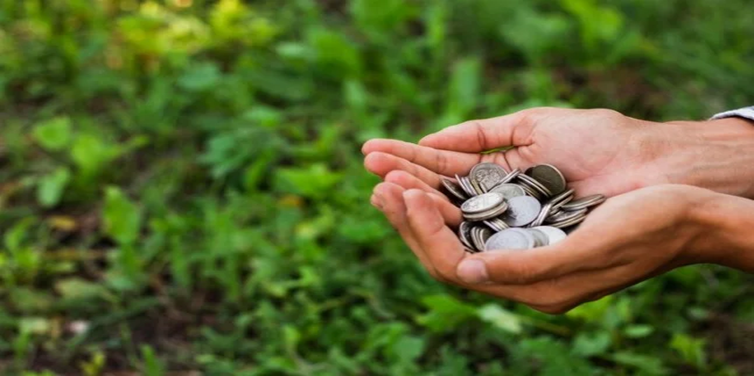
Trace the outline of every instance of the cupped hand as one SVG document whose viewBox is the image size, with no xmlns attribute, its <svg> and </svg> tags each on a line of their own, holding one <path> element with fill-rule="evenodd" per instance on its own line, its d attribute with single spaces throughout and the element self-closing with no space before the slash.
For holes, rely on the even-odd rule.
<svg viewBox="0 0 754 376">
<path fill-rule="evenodd" d="M 670 151 L 662 135 L 661 123 L 654 123 L 631 118 L 614 111 L 605 109 L 581 110 L 550 108 L 535 108 L 496 118 L 466 122 L 424 137 L 418 145 L 395 140 L 379 139 L 367 141 L 362 150 L 366 156 L 365 165 L 368 170 L 382 177 L 392 170 L 403 170 L 421 179 L 429 190 L 440 186 L 440 176 L 466 175 L 474 165 L 481 162 L 495 162 L 508 169 L 519 168 L 523 170 L 533 165 L 547 163 L 558 166 L 579 196 L 598 193 L 612 196 L 646 186 L 669 182 L 664 158 Z M 503 147 L 513 147 L 507 151 L 482 154 L 482 152 Z"/>
<path fill-rule="evenodd" d="M 376 186 L 371 202 L 382 210 L 432 276 L 441 281 L 502 298 L 518 301 L 542 312 L 562 313 L 582 303 L 594 300 L 680 266 L 714 260 L 701 245 L 705 229 L 693 215 L 694 208 L 718 194 L 704 189 L 678 185 L 661 185 L 645 188 L 611 198 L 591 213 L 579 228 L 562 241 L 554 245 L 522 251 L 496 251 L 473 254 L 466 253 L 452 228 L 460 222 L 461 216 L 457 209 L 436 195 L 417 188 L 418 179 L 406 172 L 392 172 L 387 181 Z"/>
</svg>

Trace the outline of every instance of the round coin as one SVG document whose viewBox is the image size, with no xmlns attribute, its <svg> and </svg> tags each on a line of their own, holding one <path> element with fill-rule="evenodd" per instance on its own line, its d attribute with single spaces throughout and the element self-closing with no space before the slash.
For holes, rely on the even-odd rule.
<svg viewBox="0 0 754 376">
<path fill-rule="evenodd" d="M 532 235 L 535 239 L 535 248 L 549 245 L 549 239 L 546 234 L 536 229 L 527 229 Z"/>
<path fill-rule="evenodd" d="M 461 177 L 457 175 L 455 175 L 459 185 L 466 194 L 469 197 L 473 197 L 477 195 L 475 190 L 471 186 L 469 181 L 467 177 Z"/>
<path fill-rule="evenodd" d="M 484 252 L 503 250 L 524 250 L 533 248 L 535 244 L 535 238 L 528 231 L 521 229 L 507 229 L 491 236 L 485 244 Z"/>
<path fill-rule="evenodd" d="M 467 249 L 472 251 L 476 251 L 476 250 L 470 241 L 470 232 L 472 225 L 468 222 L 461 222 L 458 229 L 458 236 L 461 242 Z"/>
<path fill-rule="evenodd" d="M 471 180 L 479 185 L 483 189 L 488 190 L 496 185 L 508 175 L 507 171 L 501 166 L 494 163 L 480 163 L 473 167 L 469 175 Z"/>
<path fill-rule="evenodd" d="M 476 249 L 480 250 L 480 251 L 485 249 L 485 244 L 486 242 L 492 234 L 491 230 L 486 227 L 478 226 L 473 228 L 471 232 L 472 236 L 471 238 L 474 245 Z"/>
<path fill-rule="evenodd" d="M 576 217 L 587 214 L 587 209 L 580 209 L 582 210 L 567 212 L 562 210 L 558 212 L 553 215 L 549 215 L 546 220 L 547 223 L 558 223 L 570 220 Z"/>
<path fill-rule="evenodd" d="M 540 227 L 535 227 L 530 230 L 537 230 L 542 233 L 546 235 L 548 239 L 548 245 L 552 245 L 557 243 L 565 239 L 567 235 L 563 230 L 550 226 L 538 226 Z"/>
<path fill-rule="evenodd" d="M 539 164 L 527 170 L 526 174 L 530 176 L 543 185 L 550 191 L 551 195 L 556 195 L 564 191 L 567 187 L 565 178 L 561 172 L 554 166 L 547 164 Z"/>
<path fill-rule="evenodd" d="M 461 200 L 466 200 L 467 197 L 460 186 L 456 182 L 449 178 L 443 177 L 442 176 L 441 180 L 443 187 L 455 197 Z"/>
<path fill-rule="evenodd" d="M 528 196 L 521 196 L 508 199 L 508 209 L 501 218 L 509 227 L 522 227 L 534 221 L 540 213 L 541 209 L 541 204 L 536 198 Z"/>
<path fill-rule="evenodd" d="M 606 197 L 600 194 L 593 195 L 574 200 L 562 206 L 561 209 L 565 211 L 576 211 L 598 205 L 605 201 Z"/>
<path fill-rule="evenodd" d="M 518 181 L 525 185 L 530 187 L 539 193 L 544 197 L 548 197 L 552 196 L 552 195 L 548 188 L 541 183 L 535 179 L 525 174 L 521 174 L 517 177 Z"/>
<path fill-rule="evenodd" d="M 505 202 L 503 194 L 495 192 L 491 192 L 471 198 L 462 204 L 461 208 L 462 212 L 469 214 L 476 214 L 481 213 L 495 209 Z"/>
<path fill-rule="evenodd" d="M 511 198 L 521 196 L 525 196 L 526 194 L 525 190 L 520 186 L 515 184 L 503 183 L 505 184 L 500 184 L 490 190 L 490 192 L 497 192 L 502 194 L 506 200 L 510 200 Z"/>
</svg>

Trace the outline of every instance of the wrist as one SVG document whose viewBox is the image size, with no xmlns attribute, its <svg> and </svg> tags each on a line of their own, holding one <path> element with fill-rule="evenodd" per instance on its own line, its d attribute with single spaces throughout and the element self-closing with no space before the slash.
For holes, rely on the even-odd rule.
<svg viewBox="0 0 754 376">
<path fill-rule="evenodd" d="M 650 128 L 652 134 L 651 141 L 656 149 L 657 160 L 653 165 L 654 173 L 670 183 L 692 185 L 723 193 L 746 197 L 754 197 L 754 133 L 754 124 L 746 119 L 736 118 L 727 118 L 702 122 L 672 122 L 656 124 Z"/>
<path fill-rule="evenodd" d="M 700 262 L 716 264 L 754 273 L 754 236 L 751 236 L 751 230 L 754 225 L 754 201 L 734 196 L 710 192 L 708 196 L 693 207 L 689 216 L 691 221 L 703 229 L 693 241 L 689 249 L 697 255 Z"/>
</svg>

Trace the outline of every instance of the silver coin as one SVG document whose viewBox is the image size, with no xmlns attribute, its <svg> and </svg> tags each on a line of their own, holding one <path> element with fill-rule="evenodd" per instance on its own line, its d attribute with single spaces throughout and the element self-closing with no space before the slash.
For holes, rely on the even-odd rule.
<svg viewBox="0 0 754 376">
<path fill-rule="evenodd" d="M 463 222 L 459 225 L 458 232 L 458 236 L 461 242 L 467 249 L 472 251 L 476 251 L 476 250 L 469 240 L 470 236 L 470 232 L 472 225 L 468 222 Z"/>
<path fill-rule="evenodd" d="M 469 214 L 473 214 L 480 213 L 492 210 L 496 208 L 505 202 L 503 194 L 495 192 L 491 192 L 470 198 L 461 205 L 462 212 Z"/>
<path fill-rule="evenodd" d="M 498 184 L 504 184 L 508 183 L 512 181 L 521 173 L 521 169 L 516 168 L 505 176 Z"/>
<path fill-rule="evenodd" d="M 516 179 L 522 184 L 530 187 L 539 193 L 544 197 L 548 197 L 553 196 L 547 187 L 546 187 L 535 179 L 529 176 L 524 174 L 520 174 Z"/>
<path fill-rule="evenodd" d="M 525 230 L 521 229 L 507 229 L 491 236 L 485 244 L 484 252 L 503 250 L 524 250 L 534 248 L 535 243 L 536 241 L 532 234 Z"/>
<path fill-rule="evenodd" d="M 557 195 L 566 189 L 566 180 L 562 173 L 554 166 L 547 164 L 540 164 L 527 169 L 526 174 L 530 176 L 547 188 L 551 192 L 550 196 Z"/>
<path fill-rule="evenodd" d="M 605 201 L 606 197 L 600 194 L 593 195 L 574 200 L 562 206 L 561 209 L 565 211 L 576 211 L 598 205 Z"/>
<path fill-rule="evenodd" d="M 459 185 L 466 194 L 468 197 L 472 197 L 476 196 L 476 192 L 471 186 L 469 181 L 467 177 L 461 177 L 457 175 L 455 175 L 456 178 L 459 184 Z"/>
<path fill-rule="evenodd" d="M 506 200 L 508 200 L 514 197 L 522 196 L 526 196 L 526 191 L 520 186 L 515 184 L 503 183 L 505 184 L 500 184 L 490 190 L 490 192 L 497 192 L 503 194 Z"/>
<path fill-rule="evenodd" d="M 535 239 L 535 243 L 534 247 L 540 247 L 549 245 L 549 239 L 546 234 L 536 229 L 527 229 L 532 235 Z"/>
<path fill-rule="evenodd" d="M 460 186 L 454 180 L 445 177 L 441 177 L 441 181 L 444 188 L 455 197 L 461 200 L 466 200 L 467 197 Z"/>
<path fill-rule="evenodd" d="M 550 226 L 558 228 L 567 228 L 581 223 L 587 216 L 586 212 L 583 212 L 585 213 L 578 216 L 570 218 L 570 219 L 554 223 L 551 223 Z"/>
<path fill-rule="evenodd" d="M 503 167 L 494 163 L 481 163 L 474 166 L 469 174 L 473 185 L 475 182 L 481 189 L 488 190 L 496 185 L 506 177 L 508 173 Z"/>
<path fill-rule="evenodd" d="M 567 212 L 562 210 L 558 212 L 553 215 L 548 216 L 546 220 L 547 223 L 555 223 L 567 221 L 573 218 L 586 214 L 587 209 L 580 209 L 582 210 Z"/>
<path fill-rule="evenodd" d="M 504 222 L 498 218 L 491 218 L 491 219 L 483 221 L 483 223 L 496 232 L 499 232 L 509 228 L 509 226 Z"/>
<path fill-rule="evenodd" d="M 511 227 L 521 227 L 527 225 L 537 218 L 541 210 L 541 204 L 537 199 L 527 196 L 518 196 L 520 197 L 515 197 L 508 200 L 508 209 L 501 218 L 505 223 Z"/>
<path fill-rule="evenodd" d="M 477 250 L 483 251 L 485 248 L 485 243 L 493 233 L 487 228 L 482 226 L 478 226 L 473 228 L 471 233 L 472 235 L 472 241 Z"/>
<path fill-rule="evenodd" d="M 462 214 L 466 220 L 475 222 L 482 221 L 494 218 L 499 216 L 508 210 L 508 203 L 503 202 L 502 204 L 498 206 L 491 210 L 478 213 L 472 213 L 474 214 L 467 213 Z"/>
<path fill-rule="evenodd" d="M 486 193 L 486 190 L 482 188 L 480 184 L 474 179 L 470 178 L 468 178 L 470 185 L 476 194 L 476 195 L 480 195 Z"/>
<path fill-rule="evenodd" d="M 538 215 L 533 222 L 529 224 L 529 227 L 537 227 L 542 225 L 549 215 L 552 206 L 553 205 L 549 202 L 542 206 L 542 207 L 539 214 Z"/>
<path fill-rule="evenodd" d="M 537 230 L 543 233 L 547 236 L 548 240 L 548 245 L 553 245 L 565 239 L 567 235 L 564 231 L 558 228 L 550 226 L 538 226 L 540 227 L 535 227 L 530 230 Z"/>
<path fill-rule="evenodd" d="M 550 211 L 551 215 L 556 213 L 565 204 L 569 202 L 573 199 L 574 195 L 574 189 L 570 189 L 550 199 L 548 202 L 552 204 Z"/>
</svg>

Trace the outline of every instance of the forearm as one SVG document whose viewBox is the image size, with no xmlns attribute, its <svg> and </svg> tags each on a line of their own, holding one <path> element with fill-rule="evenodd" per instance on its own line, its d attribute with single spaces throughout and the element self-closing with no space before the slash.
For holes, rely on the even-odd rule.
<svg viewBox="0 0 754 376">
<path fill-rule="evenodd" d="M 715 193 L 711 193 L 709 198 L 695 207 L 692 212 L 693 221 L 703 229 L 699 234 L 692 247 L 700 256 L 700 261 L 718 264 L 752 273 L 754 269 L 754 201 L 739 197 Z"/>
<path fill-rule="evenodd" d="M 693 185 L 732 195 L 754 198 L 754 123 L 748 120 L 737 118 L 728 118 L 718 120 L 699 122 L 676 122 L 664 123 L 656 127 L 656 143 L 661 149 L 655 168 L 669 183 Z"/>
</svg>

